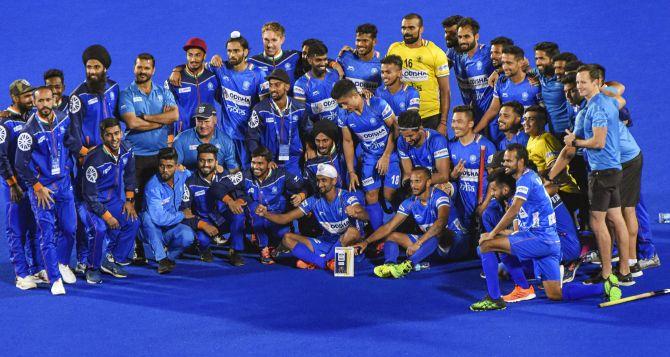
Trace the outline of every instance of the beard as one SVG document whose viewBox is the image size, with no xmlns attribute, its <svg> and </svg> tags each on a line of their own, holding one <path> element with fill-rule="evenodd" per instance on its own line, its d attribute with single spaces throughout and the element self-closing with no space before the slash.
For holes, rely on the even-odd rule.
<svg viewBox="0 0 670 357">
<path fill-rule="evenodd" d="M 403 41 L 404 39 L 405 44 L 413 44 L 417 42 L 419 38 L 419 36 L 415 36 L 410 34 L 403 36 Z"/>
<path fill-rule="evenodd" d="M 95 93 L 101 94 L 104 93 L 107 81 L 106 74 L 105 75 L 104 73 L 99 76 L 88 76 L 87 74 L 86 82 L 89 89 Z"/>
<path fill-rule="evenodd" d="M 142 84 L 148 82 L 151 78 L 151 76 L 142 74 L 135 76 L 135 82 L 138 84 Z"/>
</svg>

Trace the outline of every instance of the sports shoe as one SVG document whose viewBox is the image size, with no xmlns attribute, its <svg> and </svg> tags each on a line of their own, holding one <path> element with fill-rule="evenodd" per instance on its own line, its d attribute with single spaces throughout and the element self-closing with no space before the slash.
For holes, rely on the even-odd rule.
<svg viewBox="0 0 670 357">
<path fill-rule="evenodd" d="M 562 281 L 564 283 L 568 283 L 573 281 L 577 273 L 577 271 L 581 264 L 581 261 L 578 259 L 568 263 L 564 266 L 564 275 Z"/>
<path fill-rule="evenodd" d="M 33 277 L 29 275 L 27 276 L 22 278 L 22 277 L 17 276 L 15 286 L 21 290 L 27 290 L 32 289 L 37 287 L 37 286 L 36 282 L 31 278 Z"/>
<path fill-rule="evenodd" d="M 410 273 L 413 269 L 413 265 L 411 261 L 406 259 L 403 263 L 395 264 L 391 265 L 389 269 L 393 278 L 400 278 L 405 276 Z"/>
<path fill-rule="evenodd" d="M 106 273 L 113 276 L 117 278 L 126 278 L 128 275 L 124 268 L 120 265 L 114 262 L 111 262 L 107 260 L 104 260 L 101 265 L 101 268 L 102 272 Z"/>
<path fill-rule="evenodd" d="M 121 262 L 115 259 L 113 255 L 111 253 L 107 253 L 106 255 L 106 259 L 109 261 L 121 266 L 127 266 L 131 264 L 131 260 L 126 260 L 125 262 Z"/>
<path fill-rule="evenodd" d="M 211 240 L 214 245 L 220 246 L 225 244 L 229 240 L 220 234 L 213 237 L 211 237 Z"/>
<path fill-rule="evenodd" d="M 171 272 L 174 267 L 173 266 L 168 258 L 163 258 L 158 262 L 159 264 L 157 271 L 159 274 L 163 274 Z"/>
<path fill-rule="evenodd" d="M 597 271 L 596 273 L 584 281 L 583 282 L 584 285 L 590 285 L 603 283 L 605 280 L 602 276 L 602 271 Z"/>
<path fill-rule="evenodd" d="M 34 282 L 38 284 L 43 283 L 48 284 L 49 282 L 48 276 L 46 270 L 42 270 L 32 275 L 32 279 Z"/>
<path fill-rule="evenodd" d="M 86 275 L 87 270 L 87 266 L 85 263 L 79 262 L 76 266 L 74 270 L 74 273 L 80 275 Z"/>
<path fill-rule="evenodd" d="M 50 290 L 51 290 L 52 295 L 63 295 L 66 293 L 64 287 L 63 283 L 63 279 L 58 279 L 57 281 L 53 283 Z"/>
<path fill-rule="evenodd" d="M 88 269 L 86 273 L 86 279 L 87 283 L 92 284 L 98 284 L 102 283 L 102 277 L 99 269 Z"/>
<path fill-rule="evenodd" d="M 270 265 L 275 263 L 271 256 L 270 248 L 266 246 L 262 250 L 261 248 L 260 256 L 260 260 L 262 264 Z"/>
<path fill-rule="evenodd" d="M 381 265 L 377 266 L 373 269 L 374 274 L 378 277 L 383 278 L 389 278 L 392 276 L 390 268 L 394 264 L 390 263 L 386 263 Z"/>
<path fill-rule="evenodd" d="M 635 281 L 631 273 L 625 274 L 627 275 L 623 275 L 618 271 L 617 271 L 613 274 L 615 274 L 618 280 L 620 286 L 631 286 L 635 284 Z"/>
<path fill-rule="evenodd" d="M 651 258 L 647 259 L 639 259 L 638 262 L 642 270 L 646 270 L 644 269 L 659 267 L 661 264 L 660 260 L 657 254 L 653 254 L 655 255 Z"/>
<path fill-rule="evenodd" d="M 581 258 L 582 263 L 591 263 L 595 260 L 599 260 L 598 252 L 592 250 L 583 255 Z"/>
<path fill-rule="evenodd" d="M 76 283 L 76 277 L 74 273 L 72 271 L 69 266 L 62 264 L 58 264 L 59 271 L 61 275 L 63 282 L 67 284 L 72 284 Z"/>
<path fill-rule="evenodd" d="M 591 263 L 598 265 L 602 265 L 601 259 L 600 255 L 597 255 L 592 261 L 591 259 Z M 612 263 L 619 262 L 619 256 L 617 255 L 612 257 Z"/>
<path fill-rule="evenodd" d="M 622 295 L 621 289 L 620 288 L 618 279 L 615 274 L 611 274 L 604 282 L 604 290 L 607 297 L 608 301 L 615 301 L 620 299 Z"/>
<path fill-rule="evenodd" d="M 280 243 L 276 248 L 272 249 L 270 249 L 270 254 L 271 258 L 275 259 L 282 254 L 286 254 L 290 253 L 290 250 Z"/>
<path fill-rule="evenodd" d="M 631 275 L 634 277 L 632 278 L 637 278 L 643 276 L 643 272 L 638 261 L 635 264 L 629 267 Z"/>
<path fill-rule="evenodd" d="M 131 261 L 131 264 L 141 266 L 149 264 L 145 254 L 143 245 L 140 241 L 136 239 L 134 252 Z"/>
<path fill-rule="evenodd" d="M 235 250 L 230 248 L 229 253 L 229 258 L 230 264 L 237 267 L 245 265 L 243 257 Z"/>
<path fill-rule="evenodd" d="M 522 289 L 519 285 L 515 285 L 515 286 L 512 292 L 502 297 L 503 300 L 507 303 L 514 303 L 522 301 L 531 300 L 535 298 L 536 296 L 534 289 L 531 284 L 528 289 Z"/>
<path fill-rule="evenodd" d="M 328 270 L 334 272 L 335 266 L 335 261 L 333 258 L 326 263 L 326 270 Z"/>
<path fill-rule="evenodd" d="M 316 269 L 316 265 L 311 263 L 309 263 L 299 259 L 299 260 L 296 261 L 296 267 L 299 269 L 313 270 Z"/>
<path fill-rule="evenodd" d="M 498 299 L 493 299 L 488 295 L 481 300 L 470 305 L 470 310 L 478 312 L 483 311 L 487 311 L 502 310 L 506 309 L 506 303 L 502 298 Z"/>
<path fill-rule="evenodd" d="M 210 249 L 209 248 L 205 248 L 200 250 L 200 260 L 204 262 L 212 262 L 213 260 L 213 255 Z"/>
</svg>

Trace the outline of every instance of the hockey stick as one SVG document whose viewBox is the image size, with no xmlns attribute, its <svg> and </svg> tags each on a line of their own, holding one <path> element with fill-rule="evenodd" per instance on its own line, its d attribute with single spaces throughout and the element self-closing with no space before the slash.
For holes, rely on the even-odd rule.
<svg viewBox="0 0 670 357">
<path fill-rule="evenodd" d="M 618 300 L 601 303 L 599 305 L 600 308 L 612 306 L 629 302 L 659 296 L 670 294 L 670 289 L 663 289 L 661 290 L 657 290 L 631 296 L 623 298 Z"/>
</svg>

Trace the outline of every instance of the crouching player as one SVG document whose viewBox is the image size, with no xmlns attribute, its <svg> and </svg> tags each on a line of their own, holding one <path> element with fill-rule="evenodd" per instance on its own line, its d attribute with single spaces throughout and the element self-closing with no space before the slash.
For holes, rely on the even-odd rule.
<svg viewBox="0 0 670 357">
<path fill-rule="evenodd" d="M 114 118 L 108 118 L 99 123 L 103 144 L 89 151 L 83 164 L 84 174 L 81 180 L 82 194 L 86 207 L 84 225 L 92 230 L 93 234 L 89 236 L 88 247 L 89 251 L 86 274 L 86 279 L 89 284 L 101 283 L 100 270 L 115 277 L 122 278 L 128 276 L 123 267 L 132 251 L 134 240 L 139 228 L 138 217 L 134 207 L 134 195 L 136 186 L 135 175 L 135 162 L 133 154 L 122 142 L 123 133 L 118 120 Z M 103 258 L 103 241 L 108 240 L 108 257 Z"/>
<path fill-rule="evenodd" d="M 504 157 L 505 173 L 516 179 L 516 188 L 512 203 L 500 221 L 490 232 L 482 234 L 479 240 L 482 264 L 487 283 L 488 295 L 483 299 L 471 305 L 470 310 L 477 311 L 499 310 L 507 308 L 505 302 L 501 297 L 498 275 L 498 265 L 496 252 L 509 254 L 509 258 L 502 261 L 512 277 L 522 274 L 520 261 L 532 259 L 536 273 L 540 276 L 548 298 L 552 300 L 571 300 L 589 296 L 596 296 L 606 294 L 609 300 L 617 300 L 622 296 L 616 276 L 610 274 L 602 284 L 586 286 L 578 284 L 562 286 L 560 266 L 560 240 L 556 230 L 556 219 L 551 200 L 545 189 L 539 176 L 528 167 L 528 153 L 522 145 L 510 144 L 505 152 Z M 519 230 L 513 233 L 508 229 L 516 216 L 519 221 Z"/>
<path fill-rule="evenodd" d="M 374 272 L 378 277 L 387 278 L 391 277 L 398 278 L 405 276 L 412 270 L 414 266 L 432 254 L 438 246 L 438 239 L 445 239 L 445 227 L 448 221 L 450 206 L 450 199 L 442 190 L 431 187 L 431 173 L 429 169 L 422 167 L 416 167 L 411 170 L 410 181 L 412 196 L 401 204 L 395 216 L 388 222 L 374 232 L 370 237 L 355 245 L 361 253 L 371 243 L 387 237 L 384 247 L 385 264 L 375 267 Z M 393 231 L 406 220 L 411 214 L 419 227 L 423 231 L 423 235 L 407 234 Z M 398 265 L 397 260 L 399 253 L 399 246 L 405 248 L 409 258 Z"/>
<path fill-rule="evenodd" d="M 317 183 L 320 194 L 319 198 L 312 196 L 308 198 L 297 208 L 283 214 L 270 213 L 264 205 L 258 205 L 255 211 L 257 215 L 277 224 L 284 225 L 309 214 L 314 214 L 325 233 L 317 238 L 310 238 L 292 233 L 286 233 L 283 237 L 282 245 L 290 250 L 295 257 L 299 259 L 297 266 L 304 269 L 313 269 L 317 267 L 333 270 L 334 264 L 334 252 L 336 246 L 351 246 L 361 239 L 361 221 L 369 221 L 368 214 L 359 201 L 357 197 L 340 188 L 336 187 L 337 179 L 337 170 L 330 164 L 320 164 L 317 170 Z"/>
</svg>

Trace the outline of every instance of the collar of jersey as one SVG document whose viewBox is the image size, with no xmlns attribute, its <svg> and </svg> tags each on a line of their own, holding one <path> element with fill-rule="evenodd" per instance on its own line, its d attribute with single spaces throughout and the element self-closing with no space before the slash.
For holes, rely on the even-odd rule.
<svg viewBox="0 0 670 357">
<path fill-rule="evenodd" d="M 263 55 L 264 57 L 273 61 L 276 61 L 280 59 L 283 55 L 283 50 L 280 50 L 280 51 L 277 55 L 273 56 L 268 56 L 263 50 Z"/>
</svg>

